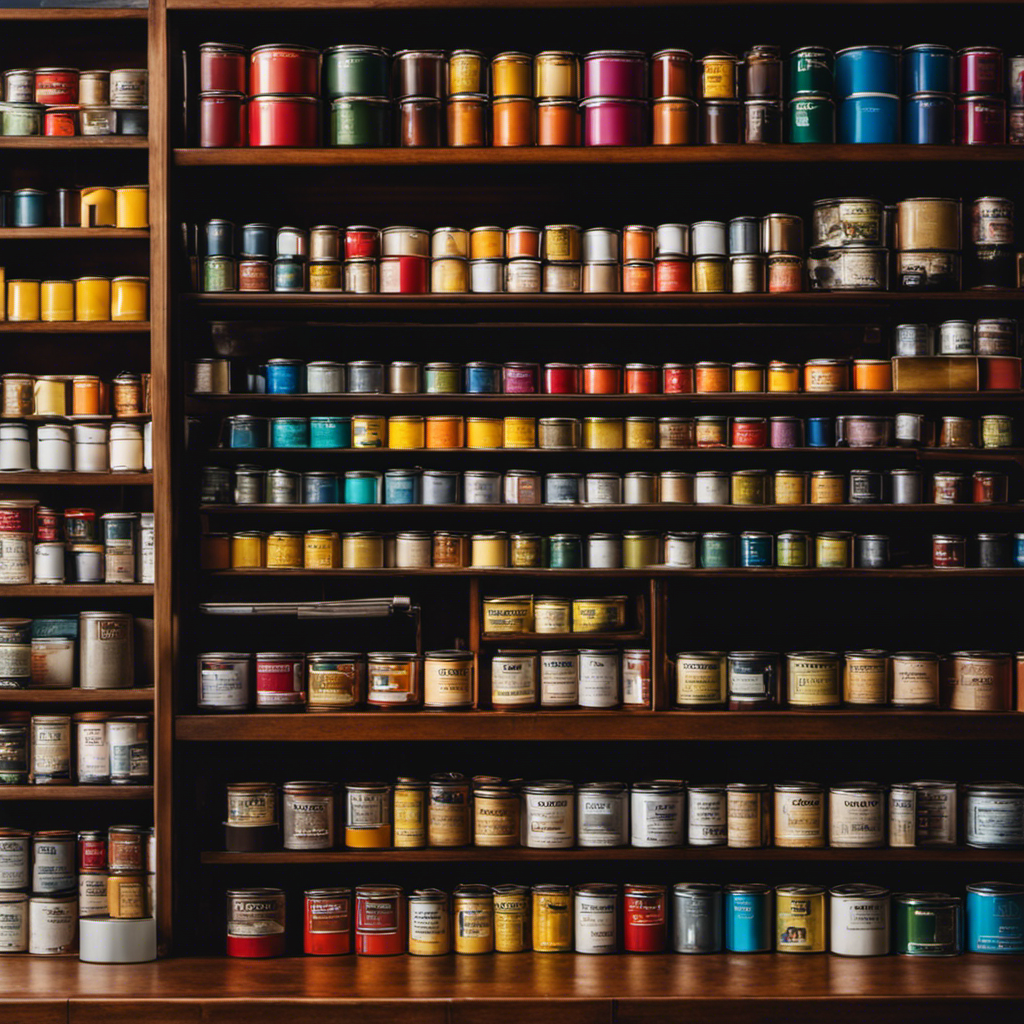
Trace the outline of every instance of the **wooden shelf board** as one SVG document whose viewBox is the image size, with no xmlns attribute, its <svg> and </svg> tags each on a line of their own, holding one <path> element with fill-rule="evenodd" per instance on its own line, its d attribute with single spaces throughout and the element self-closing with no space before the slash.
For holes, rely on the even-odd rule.
<svg viewBox="0 0 1024 1024">
<path fill-rule="evenodd" d="M 92 241 L 99 240 L 129 239 L 134 240 L 149 240 L 149 229 L 97 228 L 73 227 L 38 227 L 34 228 L 6 227 L 0 229 L 0 240 L 30 241 L 35 240 L 56 240 L 67 241 L 85 239 Z"/>
<path fill-rule="evenodd" d="M 872 713 L 838 709 L 825 712 L 779 710 L 759 712 L 703 711 L 628 712 L 556 711 L 497 712 L 361 711 L 330 713 L 260 713 L 179 715 L 176 720 L 175 735 L 181 741 L 423 741 L 620 741 L 690 740 L 711 741 L 854 741 L 931 740 L 948 743 L 952 734 L 960 740 L 1003 740 L 1024 738 L 1024 713 L 966 714 L 947 711 L 910 712 L 887 709 Z"/>
<path fill-rule="evenodd" d="M 24 598 L 70 597 L 127 597 L 152 596 L 154 592 L 153 584 L 56 584 L 0 585 L 0 597 Z"/>
<path fill-rule="evenodd" d="M 1000 162 L 1024 162 L 1024 146 L 842 145 L 779 144 L 775 145 L 732 144 L 724 145 L 617 147 L 603 146 L 557 147 L 537 146 L 521 147 L 363 148 L 326 147 L 312 148 L 246 147 L 238 148 L 178 148 L 172 152 L 176 167 L 265 166 L 269 167 L 326 166 L 404 167 L 440 166 L 444 167 L 514 165 L 587 165 L 605 169 L 608 165 L 691 164 L 735 163 L 762 167 L 777 164 L 923 163 L 932 164 L 984 164 Z"/>
<path fill-rule="evenodd" d="M 148 17 L 148 10 L 146 6 L 130 7 L 84 8 L 72 7 L 22 8 L 0 8 L 0 21 L 80 21 L 127 20 L 145 21 Z"/>
<path fill-rule="evenodd" d="M 34 149 L 55 151 L 66 150 L 84 150 L 88 151 L 121 150 L 129 149 L 138 150 L 148 149 L 148 140 L 146 136 L 124 136 L 113 135 L 107 136 L 0 136 L 0 149 Z"/>
<path fill-rule="evenodd" d="M 12 785 L 0 786 L 0 801 L 8 800 L 15 801 L 139 801 L 153 799 L 153 786 L 105 786 L 68 784 L 70 785 Z"/>
<path fill-rule="evenodd" d="M 167 0 L 167 10 L 215 11 L 243 9 L 249 11 L 276 10 L 352 10 L 407 11 L 419 9 L 508 9 L 531 8 L 559 9 L 590 8 L 621 8 L 631 6 L 628 0 L 524 0 Z M 660 7 L 724 6 L 732 0 L 658 0 L 651 6 Z M 791 5 L 820 4 L 820 0 L 738 0 L 739 5 L 781 7 Z M 958 0 L 874 0 L 874 2 L 892 5 L 913 4 L 920 6 L 945 6 Z M 982 6 L 1002 3 L 1013 5 L 1021 0 L 978 0 Z M 856 4 L 866 7 L 865 0 L 828 0 L 839 5 Z"/>
<path fill-rule="evenodd" d="M 132 688 L 113 690 L 76 689 L 0 689 L 0 704 L 85 704 L 98 706 L 112 704 L 136 704 L 151 703 L 155 695 L 154 688 Z"/>
<path fill-rule="evenodd" d="M 0 332 L 19 333 L 74 334 L 82 333 L 97 334 L 117 333 L 136 334 L 149 334 L 152 325 L 147 321 L 60 321 L 54 322 L 32 321 L 9 321 L 0 321 Z"/>
<path fill-rule="evenodd" d="M 743 849 L 722 846 L 655 848 L 579 848 L 548 850 L 519 847 L 500 849 L 473 846 L 449 849 L 404 849 L 360 850 L 354 849 L 311 851 L 280 850 L 258 853 L 239 853 L 223 851 L 202 851 L 201 862 L 208 865 L 279 865 L 288 864 L 309 865 L 343 863 L 374 865 L 389 863 L 499 863 L 536 862 L 540 863 L 686 861 L 698 862 L 813 863 L 829 862 L 912 863 L 1003 864 L 1024 865 L 1024 849 L 996 850 L 962 848 L 800 849 L 783 848 Z"/>
<path fill-rule="evenodd" d="M 21 472 L 0 473 L 0 488 L 8 484 L 31 485 L 55 485 L 63 487 L 128 486 L 151 486 L 153 482 L 152 472 L 134 473 L 98 473 L 21 471 Z"/>
<path fill-rule="evenodd" d="M 927 567 L 912 567 L 881 569 L 771 568 L 687 569 L 658 565 L 635 569 L 613 569 L 489 568 L 475 567 L 461 568 L 291 569 L 244 569 L 211 571 L 206 574 L 212 579 L 305 578 L 315 579 L 384 577 L 389 578 L 447 576 L 455 575 L 480 578 L 561 579 L 641 579 L 660 578 L 681 579 L 695 577 L 728 578 L 875 579 L 897 579 L 962 580 L 966 578 L 984 578 L 989 579 L 1024 578 L 1024 568 L 982 569 L 978 568 L 938 569 Z"/>
</svg>

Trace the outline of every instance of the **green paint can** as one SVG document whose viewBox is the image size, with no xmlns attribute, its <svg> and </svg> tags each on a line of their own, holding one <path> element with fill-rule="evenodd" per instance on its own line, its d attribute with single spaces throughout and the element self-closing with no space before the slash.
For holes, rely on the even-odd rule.
<svg viewBox="0 0 1024 1024">
<path fill-rule="evenodd" d="M 806 568 L 809 564 L 809 542 L 807 533 L 800 531 L 786 531 L 778 534 L 776 538 L 776 565 L 780 568 Z"/>
<path fill-rule="evenodd" d="M 550 560 L 549 567 L 553 569 L 573 569 L 582 567 L 582 543 L 580 535 L 570 534 L 557 534 L 550 537 Z"/>
<path fill-rule="evenodd" d="M 827 95 L 805 95 L 789 100 L 788 109 L 789 143 L 828 144 L 835 142 L 835 109 L 833 99 Z"/>
<path fill-rule="evenodd" d="M 806 94 L 831 94 L 834 86 L 834 56 L 831 50 L 817 46 L 800 47 L 791 52 L 789 63 L 789 96 L 794 97 Z"/>
<path fill-rule="evenodd" d="M 329 144 L 334 146 L 376 148 L 388 146 L 390 136 L 391 104 L 386 98 L 372 96 L 338 97 L 332 101 L 328 136 Z"/>
<path fill-rule="evenodd" d="M 360 45 L 339 45 L 325 50 L 323 57 L 323 67 L 325 94 L 332 99 L 339 96 L 362 97 L 388 97 L 390 93 L 390 57 L 388 51 L 380 47 Z"/>
<path fill-rule="evenodd" d="M 7 136 L 38 136 L 42 134 L 43 118 L 45 109 L 43 105 L 31 103 L 8 103 L 0 103 L 0 135 Z"/>
<path fill-rule="evenodd" d="M 960 898 L 941 893 L 906 893 L 893 896 L 893 915 L 895 926 L 895 938 L 894 951 L 900 955 L 941 957 L 960 955 L 963 951 L 963 928 L 962 905 Z"/>
<path fill-rule="evenodd" d="M 729 568 L 735 566 L 735 537 L 732 533 L 720 532 L 703 533 L 701 540 L 701 567 L 706 568 Z"/>
<path fill-rule="evenodd" d="M 237 290 L 236 277 L 236 264 L 234 258 L 227 256 L 208 256 L 203 259 L 203 292 L 232 292 Z"/>
</svg>

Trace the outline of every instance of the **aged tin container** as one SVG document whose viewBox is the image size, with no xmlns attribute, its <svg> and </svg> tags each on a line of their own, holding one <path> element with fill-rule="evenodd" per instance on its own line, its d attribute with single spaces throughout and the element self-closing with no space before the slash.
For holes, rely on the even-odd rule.
<svg viewBox="0 0 1024 1024">
<path fill-rule="evenodd" d="M 809 953 L 824 952 L 826 948 L 826 891 L 822 886 L 799 884 L 777 885 L 775 892 L 776 918 L 775 934 L 777 951 L 781 953 Z"/>
<path fill-rule="evenodd" d="M 673 888 L 672 898 L 673 908 L 673 950 L 680 953 L 713 953 L 721 951 L 723 942 L 723 895 L 721 886 L 707 883 L 677 883 Z"/>
<path fill-rule="evenodd" d="M 883 787 L 873 782 L 856 782 L 829 787 L 829 846 L 836 847 L 876 848 L 884 845 L 885 833 L 885 792 Z"/>
<path fill-rule="evenodd" d="M 727 845 L 733 848 L 760 848 L 768 845 L 770 841 L 771 794 L 767 783 L 747 783 L 735 782 L 727 784 L 726 791 L 728 820 Z"/>
<path fill-rule="evenodd" d="M 963 931 L 962 904 L 959 898 L 940 893 L 901 893 L 893 896 L 894 938 L 894 950 L 899 955 L 922 956 L 953 956 L 963 953 Z"/>
<path fill-rule="evenodd" d="M 532 944 L 534 952 L 569 952 L 572 948 L 572 937 L 573 915 L 571 890 L 569 886 L 558 884 L 533 885 L 531 892 L 532 918 Z"/>
<path fill-rule="evenodd" d="M 817 783 L 799 782 L 781 782 L 774 785 L 774 840 L 777 847 L 808 848 L 824 847 L 826 843 L 824 787 Z"/>
<path fill-rule="evenodd" d="M 964 793 L 964 838 L 968 846 L 982 848 L 1018 848 L 1024 845 L 1024 786 L 1010 782 L 980 782 L 966 786 Z"/>
<path fill-rule="evenodd" d="M 881 956 L 890 953 L 890 892 L 878 885 L 852 883 L 837 886 L 829 890 L 830 943 L 829 948 L 832 953 L 843 956 Z"/>
<path fill-rule="evenodd" d="M 687 788 L 688 812 L 687 838 L 690 846 L 725 846 L 728 840 L 728 806 L 726 788 L 723 784 L 692 784 Z"/>
</svg>

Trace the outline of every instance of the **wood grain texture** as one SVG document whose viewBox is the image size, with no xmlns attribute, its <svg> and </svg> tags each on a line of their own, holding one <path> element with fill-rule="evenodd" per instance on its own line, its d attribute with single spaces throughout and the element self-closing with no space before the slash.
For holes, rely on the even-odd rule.
<svg viewBox="0 0 1024 1024">
<path fill-rule="evenodd" d="M 0 332 L 13 333 L 70 334 L 128 334 L 149 335 L 150 323 L 142 321 L 133 322 L 111 321 L 70 321 L 54 322 L 32 321 L 1 321 Z"/>
<path fill-rule="evenodd" d="M 94 241 L 101 240 L 148 240 L 149 234 L 147 229 L 101 228 L 65 227 L 43 227 L 33 228 L 9 227 L 0 229 L 0 240 L 24 241 L 45 240 L 58 240 L 66 242 L 84 240 Z"/>
<path fill-rule="evenodd" d="M 64 597 L 106 598 L 117 597 L 151 597 L 154 591 L 153 586 L 148 584 L 48 584 L 16 585 L 6 584 L 0 586 L 0 597 L 29 598 Z"/>
<path fill-rule="evenodd" d="M 140 704 L 152 702 L 155 690 L 148 688 L 134 688 L 119 690 L 98 690 L 74 688 L 59 690 L 29 689 L 16 690 L 0 689 L 0 704 L 70 704 L 93 705 L 99 707 L 118 704 Z"/>
<path fill-rule="evenodd" d="M 132 801 L 151 800 L 153 796 L 153 786 L 102 786 L 69 784 L 71 785 L 52 785 L 0 786 L 0 801 Z"/>
</svg>

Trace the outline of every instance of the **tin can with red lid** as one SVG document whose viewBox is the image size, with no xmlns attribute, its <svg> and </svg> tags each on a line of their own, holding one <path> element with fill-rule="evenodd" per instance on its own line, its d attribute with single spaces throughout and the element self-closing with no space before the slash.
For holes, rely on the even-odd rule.
<svg viewBox="0 0 1024 1024">
<path fill-rule="evenodd" d="M 627 883 L 624 887 L 623 907 L 624 937 L 624 951 L 649 953 L 662 952 L 666 948 L 667 938 L 666 887 L 662 885 L 633 884 Z"/>
<path fill-rule="evenodd" d="M 200 92 L 219 91 L 245 93 L 248 60 L 245 48 L 237 44 L 209 42 L 199 45 L 200 68 Z"/>
<path fill-rule="evenodd" d="M 239 92 L 216 91 L 200 92 L 199 101 L 199 143 L 202 148 L 235 148 L 247 145 L 248 139 L 248 115 L 243 94 Z"/>
<path fill-rule="evenodd" d="M 429 292 L 428 280 L 429 258 L 420 256 L 386 256 L 381 258 L 379 266 L 380 293 L 420 294 Z"/>
<path fill-rule="evenodd" d="M 328 956 L 352 953 L 352 890 L 345 887 L 334 887 L 308 890 L 304 893 L 304 952 L 309 955 Z"/>
<path fill-rule="evenodd" d="M 579 394 L 582 387 L 582 373 L 579 364 L 563 363 L 549 363 L 544 365 L 544 392 L 550 394 Z"/>
<path fill-rule="evenodd" d="M 312 95 L 253 95 L 248 102 L 249 146 L 296 147 L 313 147 L 317 145 L 318 100 Z"/>
<path fill-rule="evenodd" d="M 363 258 L 376 258 L 379 254 L 379 230 L 375 227 L 363 225 L 353 225 L 345 228 L 344 235 L 344 254 L 346 259 Z"/>
<path fill-rule="evenodd" d="M 958 51 L 957 57 L 959 92 L 962 96 L 968 94 L 976 94 L 992 96 L 1001 96 L 1004 91 L 1004 66 L 1002 50 L 996 47 L 977 46 L 964 48 Z"/>
<path fill-rule="evenodd" d="M 366 885 L 355 887 L 355 950 L 358 955 L 373 956 L 384 956 L 399 955 L 405 952 L 406 940 L 405 902 L 402 887 L 390 885 Z"/>
<path fill-rule="evenodd" d="M 667 394 L 693 393 L 694 387 L 694 367 L 689 364 L 667 363 L 662 366 L 662 391 Z"/>
<path fill-rule="evenodd" d="M 255 97 L 267 94 L 288 95 L 309 97 L 318 93 L 318 73 L 319 51 L 311 47 L 286 44 L 264 44 L 253 49 L 250 56 L 250 94 Z"/>
<path fill-rule="evenodd" d="M 98 830 L 80 831 L 77 838 L 78 872 L 98 872 L 107 870 L 107 836 L 105 832 Z"/>
<path fill-rule="evenodd" d="M 227 924 L 226 951 L 228 956 L 246 958 L 265 958 L 283 956 L 285 949 L 285 894 L 282 889 L 271 888 L 229 889 L 226 894 L 227 906 Z"/>
</svg>

